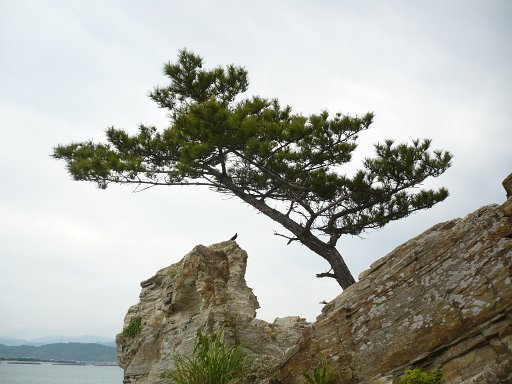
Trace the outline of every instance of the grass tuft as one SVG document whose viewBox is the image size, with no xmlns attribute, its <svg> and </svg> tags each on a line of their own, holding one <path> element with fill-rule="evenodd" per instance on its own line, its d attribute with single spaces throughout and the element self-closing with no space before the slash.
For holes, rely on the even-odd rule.
<svg viewBox="0 0 512 384">
<path fill-rule="evenodd" d="M 178 354 L 174 356 L 175 370 L 166 372 L 162 376 L 172 379 L 175 384 L 226 384 L 234 379 L 241 378 L 244 373 L 245 362 L 245 358 L 238 347 L 225 344 L 223 340 L 224 336 L 224 330 L 217 333 L 212 332 L 206 333 L 199 331 L 196 336 L 192 356 Z"/>
</svg>

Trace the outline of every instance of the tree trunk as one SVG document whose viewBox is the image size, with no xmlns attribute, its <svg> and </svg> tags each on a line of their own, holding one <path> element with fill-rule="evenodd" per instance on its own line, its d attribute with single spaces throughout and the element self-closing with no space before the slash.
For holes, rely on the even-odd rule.
<svg viewBox="0 0 512 384">
<path fill-rule="evenodd" d="M 332 269 L 333 273 L 323 273 L 317 274 L 317 277 L 333 277 L 344 290 L 356 282 L 355 280 L 343 259 L 341 255 L 335 247 L 335 246 L 325 243 L 309 232 L 305 235 L 297 237 L 300 239 L 301 243 L 326 260 L 330 265 Z"/>
<path fill-rule="evenodd" d="M 340 254 L 334 246 L 328 243 L 323 242 L 309 231 L 286 215 L 273 208 L 270 207 L 261 200 L 233 188 L 231 191 L 237 196 L 247 203 L 275 221 L 279 223 L 296 236 L 299 241 L 311 250 L 326 260 L 332 268 L 333 273 L 323 273 L 317 274 L 317 277 L 333 277 L 344 290 L 356 282 Z"/>
</svg>

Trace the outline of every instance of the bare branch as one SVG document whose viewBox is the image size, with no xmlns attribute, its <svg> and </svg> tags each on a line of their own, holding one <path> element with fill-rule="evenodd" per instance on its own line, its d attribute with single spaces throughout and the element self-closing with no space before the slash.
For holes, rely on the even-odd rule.
<svg viewBox="0 0 512 384">
<path fill-rule="evenodd" d="M 197 186 L 220 187 L 221 185 L 217 183 L 193 182 L 189 181 L 177 182 L 164 182 L 145 180 L 140 179 L 138 180 L 133 180 L 126 177 L 122 181 L 115 178 L 106 177 L 101 179 L 110 183 L 133 184 L 144 184 L 152 186 Z M 93 182 L 98 180 L 94 179 Z"/>
<path fill-rule="evenodd" d="M 328 277 L 332 278 L 336 278 L 336 277 L 334 273 L 324 272 L 325 273 L 320 273 L 316 274 L 316 277 L 319 278 Z"/>
<path fill-rule="evenodd" d="M 136 185 L 136 186 L 132 192 L 133 193 L 139 193 L 151 188 L 155 187 L 157 185 L 149 185 L 141 189 L 139 189 L 141 185 L 140 183 Z"/>
<path fill-rule="evenodd" d="M 290 217 L 289 216 L 290 214 L 293 210 L 296 203 L 295 201 L 291 201 L 290 206 L 286 214 L 286 216 Z"/>
<path fill-rule="evenodd" d="M 288 239 L 287 245 L 291 244 L 294 241 L 300 241 L 300 239 L 295 237 L 290 237 L 279 233 L 275 231 L 274 230 L 274 235 L 277 236 L 282 237 Z"/>
</svg>

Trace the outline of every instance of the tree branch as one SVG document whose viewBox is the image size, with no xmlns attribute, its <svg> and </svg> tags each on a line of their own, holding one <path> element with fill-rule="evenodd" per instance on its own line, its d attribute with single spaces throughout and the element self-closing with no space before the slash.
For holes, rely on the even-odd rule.
<svg viewBox="0 0 512 384">
<path fill-rule="evenodd" d="M 282 237 L 288 239 L 287 245 L 291 244 L 294 241 L 300 241 L 300 239 L 296 237 L 290 237 L 279 233 L 275 231 L 274 230 L 274 235 L 277 236 Z"/>
<path fill-rule="evenodd" d="M 262 172 L 268 175 L 275 180 L 291 189 L 296 189 L 300 190 L 304 192 L 308 192 L 308 189 L 289 182 L 281 177 L 281 176 L 271 171 L 267 168 L 255 162 L 251 159 L 244 156 L 240 151 L 233 150 L 233 153 L 239 157 L 247 162 L 247 163 L 252 165 Z"/>
<path fill-rule="evenodd" d="M 328 277 L 332 278 L 336 278 L 337 277 L 333 274 L 335 273 L 325 272 L 324 273 L 320 273 L 316 274 L 316 277 L 319 278 Z"/>
</svg>

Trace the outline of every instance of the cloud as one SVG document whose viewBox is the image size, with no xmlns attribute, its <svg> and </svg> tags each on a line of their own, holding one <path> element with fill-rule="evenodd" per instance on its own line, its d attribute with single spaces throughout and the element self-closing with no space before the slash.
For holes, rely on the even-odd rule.
<svg viewBox="0 0 512 384">
<path fill-rule="evenodd" d="M 466 214 L 482 205 L 505 200 L 500 181 L 511 171 L 510 137 L 512 72 L 510 43 L 512 7 L 508 1 L 485 3 L 477 1 L 428 2 L 392 1 L 380 3 L 366 1 L 318 2 L 154 1 L 151 6 L 138 2 L 83 3 L 53 0 L 40 3 L 21 1 L 2 4 L 0 30 L 2 87 L 0 91 L 1 138 L 0 143 L 0 237 L 1 243 L 0 302 L 3 312 L 0 328 L 13 336 L 35 337 L 58 333 L 112 335 L 119 331 L 125 311 L 138 300 L 139 283 L 157 270 L 178 260 L 198 243 L 209 244 L 227 239 L 237 231 L 239 244 L 249 252 L 247 279 L 262 305 L 258 315 L 269 321 L 275 316 L 300 315 L 312 320 L 320 310 L 319 301 L 332 298 L 340 291 L 334 281 L 314 279 L 314 274 L 326 270 L 326 263 L 303 246 L 289 245 L 272 233 L 281 227 L 240 202 L 204 189 L 157 188 L 134 194 L 131 188 L 113 187 L 101 192 L 94 185 L 72 182 L 63 165 L 50 157 L 53 145 L 90 139 L 101 140 L 105 129 L 112 125 L 134 132 L 139 122 L 164 127 L 169 123 L 165 113 L 149 100 L 146 93 L 156 85 L 167 83 L 162 71 L 163 62 L 175 59 L 178 50 L 186 47 L 204 56 L 208 66 L 234 63 L 248 68 L 251 84 L 247 94 L 275 97 L 306 115 L 324 110 L 356 114 L 374 111 L 377 115 L 372 129 L 361 136 L 355 163 L 372 153 L 372 144 L 387 138 L 405 141 L 420 137 L 432 137 L 434 146 L 454 152 L 453 167 L 431 186 L 446 185 L 452 195 L 440 205 L 359 238 L 341 239 L 339 247 L 355 276 L 399 244 L 436 223 Z"/>
</svg>

